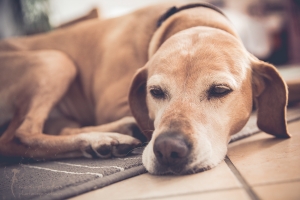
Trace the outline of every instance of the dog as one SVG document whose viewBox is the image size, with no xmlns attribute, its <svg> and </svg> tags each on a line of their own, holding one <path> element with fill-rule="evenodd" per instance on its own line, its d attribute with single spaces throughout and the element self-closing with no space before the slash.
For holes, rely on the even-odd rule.
<svg viewBox="0 0 300 200">
<path fill-rule="evenodd" d="M 274 66 L 259 60 L 246 50 L 230 22 L 219 9 L 209 4 L 199 3 L 180 6 L 172 6 L 166 4 L 147 7 L 121 17 L 103 20 L 95 19 L 43 34 L 26 37 L 8 39 L 0 42 L 0 125 L 9 124 L 0 139 L 0 154 L 6 156 L 14 156 L 51 159 L 78 156 L 108 158 L 112 156 L 121 157 L 140 145 L 141 141 L 134 137 L 140 130 L 149 142 L 143 153 L 143 163 L 150 174 L 185 174 L 194 173 L 213 168 L 225 158 L 229 138 L 244 127 L 252 111 L 254 102 L 257 109 L 257 124 L 261 130 L 280 138 L 289 138 L 286 121 L 287 87 Z"/>
</svg>

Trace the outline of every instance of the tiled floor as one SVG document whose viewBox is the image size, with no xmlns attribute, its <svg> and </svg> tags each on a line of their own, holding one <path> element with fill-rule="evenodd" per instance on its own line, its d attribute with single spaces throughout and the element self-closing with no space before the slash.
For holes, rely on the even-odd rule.
<svg viewBox="0 0 300 200">
<path fill-rule="evenodd" d="M 153 176 L 148 174 L 144 174 L 76 197 L 72 200 L 95 199 L 162 199 L 171 200 L 226 199 L 237 200 L 256 199 L 279 200 L 300 199 L 300 120 L 296 120 L 288 125 L 289 132 L 294 136 L 290 139 L 278 139 L 264 133 L 260 133 L 246 139 L 230 144 L 227 159 L 217 167 L 211 170 L 193 175 L 172 177 L 173 176 Z"/>
</svg>

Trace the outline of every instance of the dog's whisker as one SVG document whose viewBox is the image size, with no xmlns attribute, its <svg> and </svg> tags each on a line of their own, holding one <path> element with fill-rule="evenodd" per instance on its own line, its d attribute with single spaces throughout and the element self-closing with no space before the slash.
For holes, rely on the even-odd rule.
<svg viewBox="0 0 300 200">
<path fill-rule="evenodd" d="M 145 147 L 136 147 L 132 149 L 125 154 L 125 156 L 129 155 L 130 153 L 137 149 L 141 149 Z"/>
<path fill-rule="evenodd" d="M 129 151 L 125 154 L 123 155 L 127 156 L 133 151 L 136 149 L 133 149 Z"/>
<path fill-rule="evenodd" d="M 155 130 L 149 129 L 144 129 L 141 131 L 146 132 L 153 132 Z"/>
</svg>

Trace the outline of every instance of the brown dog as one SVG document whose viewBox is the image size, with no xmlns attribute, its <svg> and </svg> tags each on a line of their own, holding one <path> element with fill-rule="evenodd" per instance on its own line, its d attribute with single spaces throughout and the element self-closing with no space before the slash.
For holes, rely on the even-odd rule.
<svg viewBox="0 0 300 200">
<path fill-rule="evenodd" d="M 228 19 L 215 7 L 205 4 L 194 4 L 177 8 L 166 5 L 152 6 L 121 17 L 101 21 L 96 19 L 45 34 L 24 38 L 11 39 L 0 42 L 0 126 L 10 121 L 9 126 L 0 139 L 0 155 L 40 158 L 72 157 L 77 156 L 97 157 L 124 156 L 130 150 L 141 143 L 132 136 L 136 125 L 133 115 L 139 127 L 150 141 L 143 154 L 143 162 L 148 171 L 155 174 L 174 173 L 181 174 L 192 173 L 213 167 L 223 160 L 227 150 L 227 146 L 230 136 L 238 132 L 246 123 L 252 110 L 252 103 L 254 98 L 258 109 L 258 126 L 264 131 L 279 137 L 289 137 L 286 128 L 285 116 L 287 100 L 286 86 L 274 67 L 257 59 L 246 51 Z"/>
</svg>

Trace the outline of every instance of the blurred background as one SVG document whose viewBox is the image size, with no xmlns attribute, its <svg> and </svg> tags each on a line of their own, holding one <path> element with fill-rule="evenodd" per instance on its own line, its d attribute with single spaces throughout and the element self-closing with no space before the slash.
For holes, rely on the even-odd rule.
<svg viewBox="0 0 300 200">
<path fill-rule="evenodd" d="M 295 64 L 300 62 L 300 0 L 205 0 L 219 7 L 225 12 L 236 28 L 246 47 L 249 51 L 259 58 L 277 65 Z M 70 0 L 0 0 L 0 39 L 24 35 L 30 35 L 50 31 L 59 27 L 63 27 L 84 19 L 99 17 L 100 18 L 109 18 L 118 16 L 148 5 L 164 2 L 174 2 L 169 0 Z M 198 1 L 182 0 L 176 2 L 185 3 L 197 2 Z"/>
</svg>

